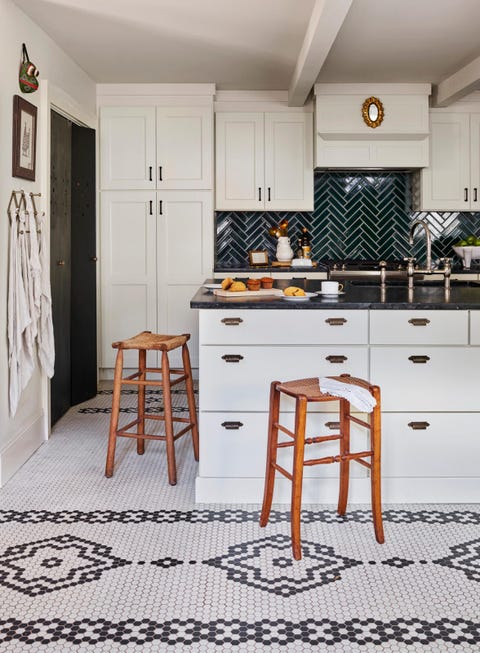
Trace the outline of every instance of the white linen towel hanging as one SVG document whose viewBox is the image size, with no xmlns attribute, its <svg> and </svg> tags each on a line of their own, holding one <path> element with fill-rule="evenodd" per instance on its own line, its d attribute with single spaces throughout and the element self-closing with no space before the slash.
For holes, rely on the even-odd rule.
<svg viewBox="0 0 480 653">
<path fill-rule="evenodd" d="M 340 397 L 346 399 L 359 410 L 363 412 L 371 413 L 376 405 L 376 400 L 370 392 L 364 387 L 343 382 L 327 377 L 319 377 L 320 390 L 336 397 Z"/>
<path fill-rule="evenodd" d="M 24 219 L 17 209 L 9 214 L 10 220 L 10 240 L 8 278 L 7 325 L 9 376 L 9 407 L 11 416 L 15 416 L 21 393 L 31 377 L 34 367 L 33 353 L 26 347 L 25 338 L 25 332 L 31 322 L 27 293 L 23 271 L 22 257 L 27 253 L 23 242 L 25 233 L 19 235 L 19 231 L 25 231 Z"/>
<path fill-rule="evenodd" d="M 38 328 L 37 340 L 38 344 L 38 354 L 42 369 L 50 379 L 54 374 L 55 352 L 53 323 L 49 260 L 47 256 L 46 233 L 46 226 L 45 213 L 43 212 L 37 215 L 37 224 L 40 235 L 40 257 L 41 279 L 40 310 L 40 318 Z"/>
</svg>

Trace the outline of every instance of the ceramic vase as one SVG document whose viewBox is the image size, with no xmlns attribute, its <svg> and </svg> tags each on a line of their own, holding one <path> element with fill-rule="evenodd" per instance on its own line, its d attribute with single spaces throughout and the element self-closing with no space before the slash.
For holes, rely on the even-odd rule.
<svg viewBox="0 0 480 653">
<path fill-rule="evenodd" d="M 278 240 L 276 252 L 276 257 L 279 262 L 285 262 L 290 261 L 293 257 L 293 251 L 291 247 L 289 237 L 281 236 Z"/>
</svg>

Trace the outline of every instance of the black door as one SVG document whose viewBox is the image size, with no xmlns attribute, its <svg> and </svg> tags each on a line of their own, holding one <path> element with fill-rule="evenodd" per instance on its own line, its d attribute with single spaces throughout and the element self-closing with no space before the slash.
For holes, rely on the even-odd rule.
<svg viewBox="0 0 480 653">
<path fill-rule="evenodd" d="M 95 131 L 73 124 L 72 129 L 72 179 L 71 202 L 71 258 L 72 262 L 71 291 L 71 405 L 78 404 L 96 395 L 97 387 L 96 310 L 96 260 L 95 203 Z"/>
<path fill-rule="evenodd" d="M 71 406 L 71 366 L 70 362 L 71 344 L 70 332 L 71 316 L 71 143 L 72 123 L 52 110 L 51 115 L 51 203 L 50 218 L 51 222 L 50 243 L 52 309 L 55 344 L 55 366 L 54 375 L 51 381 L 51 421 L 53 425 Z"/>
<path fill-rule="evenodd" d="M 51 265 L 52 307 L 55 341 L 55 372 L 51 382 L 51 419 L 52 425 L 73 405 L 94 396 L 96 392 L 96 266 L 95 243 L 95 131 L 75 125 L 70 121 L 52 110 L 51 117 Z"/>
</svg>

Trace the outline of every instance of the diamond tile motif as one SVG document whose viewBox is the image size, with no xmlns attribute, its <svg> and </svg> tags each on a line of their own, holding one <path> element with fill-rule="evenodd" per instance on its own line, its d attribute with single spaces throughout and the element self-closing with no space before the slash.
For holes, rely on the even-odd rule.
<svg viewBox="0 0 480 653">
<path fill-rule="evenodd" d="M 459 570 L 465 573 L 469 580 L 480 582 L 480 538 L 472 541 L 466 542 L 450 547 L 452 555 L 437 560 L 433 560 L 432 562 L 449 568 Z"/>
<path fill-rule="evenodd" d="M 480 213 L 438 212 L 415 212 L 411 210 L 414 187 L 414 176 L 408 172 L 391 171 L 345 172 L 332 172 L 316 171 L 314 179 L 314 212 L 216 212 L 216 260 L 218 265 L 233 266 L 247 264 L 249 249 L 266 249 L 271 260 L 275 260 L 276 240 L 268 235 L 268 228 L 285 218 L 289 220 L 289 234 L 293 246 L 303 226 L 307 227 L 312 235 L 312 253 L 314 259 L 401 259 L 412 254 L 421 263 L 425 263 L 425 244 L 423 234 L 416 234 L 412 248 L 408 240 L 410 223 L 417 218 L 427 221 L 432 233 L 432 254 L 433 260 L 446 256 L 453 256 L 452 245 L 462 238 L 472 233 L 480 235 Z"/>
<path fill-rule="evenodd" d="M 0 585 L 12 588 L 32 597 L 49 592 L 100 579 L 104 571 L 131 564 L 131 562 L 111 555 L 111 547 L 66 534 L 59 536 L 9 547 L 0 557 Z"/>
<path fill-rule="evenodd" d="M 364 563 L 357 560 L 336 554 L 333 547 L 308 541 L 302 541 L 302 562 L 294 561 L 291 552 L 291 538 L 285 535 L 279 534 L 261 540 L 245 542 L 229 547 L 228 554 L 204 561 L 208 565 L 225 570 L 230 580 L 285 597 L 292 596 L 341 579 L 340 572 Z"/>
</svg>

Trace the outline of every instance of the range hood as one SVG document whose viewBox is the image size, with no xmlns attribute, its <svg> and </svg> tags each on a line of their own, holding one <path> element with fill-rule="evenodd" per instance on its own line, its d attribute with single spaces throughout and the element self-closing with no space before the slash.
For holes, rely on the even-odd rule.
<svg viewBox="0 0 480 653">
<path fill-rule="evenodd" d="M 351 170 L 382 169 L 408 169 L 426 167 L 429 163 L 429 96 L 431 92 L 431 84 L 315 84 L 315 146 L 315 167 L 319 169 L 347 169 Z"/>
</svg>

